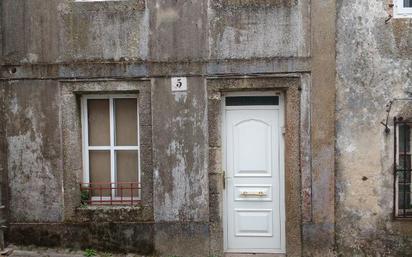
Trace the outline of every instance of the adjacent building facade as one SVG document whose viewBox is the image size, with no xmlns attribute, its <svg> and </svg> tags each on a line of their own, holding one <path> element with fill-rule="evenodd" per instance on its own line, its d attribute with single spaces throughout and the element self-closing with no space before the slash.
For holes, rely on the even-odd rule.
<svg viewBox="0 0 412 257">
<path fill-rule="evenodd" d="M 408 2 L 258 0 L 152 0 L 85 1 L 81 0 L 1 0 L 0 144 L 1 199 L 4 209 L 6 240 L 11 243 L 58 247 L 89 248 L 166 256 L 236 256 L 240 253 L 267 253 L 278 256 L 410 256 L 412 224 L 408 217 L 411 204 L 409 138 L 410 105 L 411 27 L 409 16 L 412 5 Z"/>
</svg>

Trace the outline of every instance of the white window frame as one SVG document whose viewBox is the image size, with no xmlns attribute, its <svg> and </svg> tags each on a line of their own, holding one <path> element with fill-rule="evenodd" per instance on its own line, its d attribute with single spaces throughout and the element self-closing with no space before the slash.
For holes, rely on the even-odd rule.
<svg viewBox="0 0 412 257">
<path fill-rule="evenodd" d="M 139 107 L 139 99 L 137 94 L 103 94 L 101 95 L 85 95 L 81 97 L 81 111 L 82 117 L 81 121 L 82 125 L 82 138 L 83 160 L 83 183 L 90 183 L 89 150 L 102 151 L 110 151 L 110 165 L 111 183 L 116 183 L 117 178 L 116 173 L 116 157 L 115 155 L 116 151 L 127 150 L 138 151 L 138 183 L 139 187 L 138 192 L 138 197 L 133 197 L 136 201 L 141 200 L 141 181 L 140 148 L 140 130 Z M 135 98 L 137 102 L 137 146 L 115 146 L 115 124 L 114 99 L 119 99 L 130 98 Z M 89 139 L 88 132 L 89 134 L 88 121 L 88 110 L 87 101 L 90 99 L 109 99 L 110 133 L 110 146 L 89 146 Z M 133 198 L 131 197 L 116 197 L 116 189 L 112 189 L 111 196 L 113 197 L 92 197 L 92 200 L 97 199 L 107 200 L 111 198 L 115 200 L 121 199 L 126 200 Z"/>
<path fill-rule="evenodd" d="M 412 7 L 404 7 L 404 0 L 393 0 L 394 2 L 394 18 L 412 18 Z"/>
</svg>

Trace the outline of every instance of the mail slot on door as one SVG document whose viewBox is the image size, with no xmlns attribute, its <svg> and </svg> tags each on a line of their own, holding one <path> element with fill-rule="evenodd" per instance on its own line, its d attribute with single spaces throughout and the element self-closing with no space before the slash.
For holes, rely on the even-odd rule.
<svg viewBox="0 0 412 257">
<path fill-rule="evenodd" d="M 262 185 L 242 184 L 238 184 L 234 185 L 235 189 L 234 190 L 234 197 L 235 201 L 271 201 L 272 199 L 272 186 L 266 184 Z"/>
<path fill-rule="evenodd" d="M 245 197 L 250 196 L 258 196 L 260 197 L 268 195 L 262 191 L 256 192 L 251 192 L 243 191 L 242 193 L 241 191 L 241 196 Z"/>
</svg>

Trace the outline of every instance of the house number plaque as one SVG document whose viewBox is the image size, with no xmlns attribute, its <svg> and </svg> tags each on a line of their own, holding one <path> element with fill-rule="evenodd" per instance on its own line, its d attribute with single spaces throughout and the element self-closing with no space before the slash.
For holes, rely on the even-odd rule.
<svg viewBox="0 0 412 257">
<path fill-rule="evenodd" d="M 185 77 L 172 77 L 171 80 L 171 86 L 172 92 L 181 91 L 187 91 L 187 78 Z"/>
</svg>

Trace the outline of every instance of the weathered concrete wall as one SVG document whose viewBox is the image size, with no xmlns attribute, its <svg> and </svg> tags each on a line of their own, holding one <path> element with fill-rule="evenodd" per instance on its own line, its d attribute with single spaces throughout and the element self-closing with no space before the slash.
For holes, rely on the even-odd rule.
<svg viewBox="0 0 412 257">
<path fill-rule="evenodd" d="M 147 3 L 150 10 L 150 27 L 152 33 L 150 39 L 150 59 L 154 61 L 191 61 L 204 60 L 207 56 L 208 50 L 206 46 L 207 42 L 207 22 L 206 17 L 208 0 L 187 1 L 183 0 L 170 1 L 168 0 L 154 0 Z"/>
<path fill-rule="evenodd" d="M 153 81 L 153 146 L 154 152 L 153 156 L 154 164 L 154 203 L 155 221 L 208 221 L 208 204 L 207 139 L 206 92 L 205 83 L 202 78 L 190 77 L 188 81 L 190 87 L 188 92 L 177 92 L 171 93 L 170 79 L 157 79 Z"/>
<path fill-rule="evenodd" d="M 312 60 L 310 96 L 311 101 L 310 112 L 310 137 L 311 147 L 310 151 L 311 181 L 310 190 L 304 192 L 304 206 L 310 207 L 310 214 L 305 217 L 303 228 L 303 256 L 334 256 L 335 240 L 335 172 L 334 168 L 335 142 L 335 125 L 333 121 L 335 120 L 335 64 L 335 39 L 336 1 L 311 0 L 311 50 Z M 306 193 L 310 192 L 310 202 L 308 205 Z M 303 187 L 306 191 L 307 186 Z"/>
<path fill-rule="evenodd" d="M 3 61 L 7 63 L 17 63 L 50 62 L 55 60 L 58 55 L 58 38 L 59 28 L 58 30 L 57 7 L 58 1 L 44 1 L 40 0 L 30 1 L 20 1 L 6 0 L 2 1 L 3 45 Z"/>
<path fill-rule="evenodd" d="M 211 2 L 209 12 L 210 34 L 209 40 L 210 54 L 210 59 L 232 59 L 251 58 L 274 57 L 308 57 L 310 53 L 310 31 L 308 28 L 310 24 L 309 5 L 309 1 L 281 0 L 266 0 L 262 1 L 250 0 L 215 0 Z"/>
<path fill-rule="evenodd" d="M 33 244 L 46 247 L 61 247 L 79 249 L 93 248 L 97 250 L 106 251 L 110 249 L 121 253 L 138 252 L 144 255 L 151 255 L 155 252 L 154 239 L 154 229 L 153 224 L 147 223 L 131 223 L 127 222 L 119 223 L 100 222 L 98 223 L 76 223 L 66 224 L 62 223 L 46 224 L 20 224 L 16 225 L 12 224 L 10 227 L 9 239 L 18 244 L 29 245 Z"/>
<path fill-rule="evenodd" d="M 146 59 L 148 54 L 148 41 L 149 27 L 148 12 L 145 7 L 145 0 L 131 0 L 126 2 L 86 3 L 75 2 L 67 0 L 35 0 L 31 1 L 21 0 L 3 0 L 2 4 L 3 38 L 3 62 L 8 64 L 31 63 L 49 63 L 94 60 L 111 60 L 116 61 L 123 60 Z"/>
<path fill-rule="evenodd" d="M 3 61 L 8 64 L 25 63 L 54 63 L 59 62 L 109 60 L 116 61 L 145 60 L 162 61 L 203 60 L 209 57 L 213 59 L 230 59 L 276 57 L 310 57 L 310 9 L 308 1 L 282 0 L 248 1 L 217 0 L 205 1 L 151 1 L 137 0 L 97 3 L 81 3 L 68 0 L 40 0 L 26 1 L 3 0 L 2 17 L 4 32 Z"/>
<path fill-rule="evenodd" d="M 118 61 L 145 60 L 148 55 L 149 25 L 149 13 L 145 6 L 145 0 L 134 0 L 125 2 L 109 2 L 97 4 L 88 2 L 82 3 L 75 3 L 68 1 L 61 1 L 57 6 L 58 21 L 59 41 L 59 53 L 57 61 L 61 62 L 85 60 L 109 60 Z"/>
<path fill-rule="evenodd" d="M 240 80 L 231 90 L 259 90 L 289 87 L 281 82 L 272 84 L 273 77 L 282 77 L 281 81 L 293 78 L 294 82 L 287 108 L 293 112 L 288 130 L 291 138 L 295 160 L 288 161 L 293 172 L 287 180 L 291 193 L 288 199 L 288 220 L 291 227 L 288 237 L 291 256 L 327 256 L 334 248 L 333 162 L 334 94 L 334 25 L 334 1 L 313 0 L 309 1 L 285 0 L 211 0 L 183 1 L 157 0 L 153 1 L 135 0 L 81 3 L 70 0 L 5 0 L 1 2 L 2 52 L 0 79 L 5 81 L 0 93 L 7 107 L 6 139 L 24 135 L 26 128 L 33 132 L 22 144 L 6 145 L 0 157 L 0 163 L 7 163 L 6 178 L 10 180 L 11 238 L 14 242 L 42 244 L 41 238 L 56 238 L 52 245 L 65 245 L 64 236 L 73 240 L 72 246 L 87 247 L 100 243 L 95 239 L 98 233 L 104 233 L 104 247 L 113 247 L 113 239 L 125 240 L 125 249 L 131 249 L 130 235 L 147 230 L 148 234 L 138 238 L 133 250 L 140 247 L 143 254 L 154 253 L 168 255 L 207 256 L 211 253 L 222 253 L 223 228 L 219 220 L 222 202 L 221 195 L 208 193 L 219 188 L 219 177 L 208 174 L 211 169 L 217 170 L 218 164 L 208 158 L 217 152 L 209 154 L 209 135 L 217 136 L 210 128 L 208 101 L 208 81 L 215 79 L 217 84 L 228 78 Z M 74 142 L 79 139 L 79 122 L 78 95 L 97 91 L 112 92 L 134 84 L 133 80 L 142 81 L 142 87 L 131 88 L 150 96 L 145 102 L 145 136 L 148 147 L 143 154 L 153 162 L 145 168 L 153 180 L 147 180 L 149 185 L 146 209 L 118 209 L 114 210 L 90 209 L 75 209 L 79 196 L 76 183 L 81 174 L 80 153 Z M 169 77 L 177 75 L 189 76 L 189 90 L 185 93 L 171 93 Z M 93 233 L 82 245 L 73 239 L 82 240 L 89 223 L 105 221 L 98 229 L 90 227 Z M 267 76 L 267 85 L 260 87 L 250 82 L 262 75 Z M 33 147 L 19 159 L 15 153 L 28 145 Z M 25 181 L 35 191 L 33 195 L 21 184 Z M 305 171 L 300 179 L 298 175 L 298 163 Z M 299 178 L 306 193 L 300 193 Z M 298 144 L 297 137 L 304 137 L 304 143 Z M 123 224 L 130 224 L 132 230 L 125 230 Z M 304 227 L 299 230 L 302 212 Z M 48 227 L 46 222 L 58 222 L 52 227 Z M 314 240 L 312 235 L 320 235 L 322 240 Z M 298 155 L 300 149 L 304 162 L 300 162 Z M 81 83 L 96 85 L 89 89 Z M 33 196 L 39 201 L 29 202 Z M 84 89 L 74 93 L 76 87 Z M 69 83 L 77 84 L 70 88 Z M 37 238 L 31 239 L 34 232 Z"/>
<path fill-rule="evenodd" d="M 61 221 L 63 204 L 61 146 L 59 99 L 59 91 L 55 81 L 9 81 L 6 87 L 6 95 L 5 104 L 7 108 L 7 113 L 3 122 L 7 123 L 6 128 L 7 152 L 8 156 L 7 166 L 9 182 L 11 222 L 56 222 Z M 34 99 L 47 99 L 47 101 L 40 101 Z"/>
<path fill-rule="evenodd" d="M 336 216 L 338 253 L 344 256 L 410 256 L 412 244 L 412 223 L 408 221 L 394 221 L 392 217 L 393 207 L 393 127 L 390 134 L 386 135 L 380 122 L 386 118 L 385 105 L 394 98 L 410 97 L 411 88 L 412 46 L 411 36 L 412 27 L 409 19 L 393 19 L 386 25 L 385 20 L 390 12 L 387 1 L 350 1 L 338 1 L 337 38 L 337 87 L 336 148 L 337 218 Z M 411 101 L 396 102 L 390 116 L 390 121 L 396 116 L 411 108 Z"/>
<path fill-rule="evenodd" d="M 3 30 L 4 26 L 3 25 L 3 21 L 4 20 L 0 19 L 0 64 L 3 64 Z M 0 11 L 4 10 L 3 9 L 3 2 L 4 1 L 0 2 Z"/>
<path fill-rule="evenodd" d="M 0 203 L 4 206 L 8 198 L 8 177 L 7 170 L 8 172 L 7 164 L 8 160 L 7 151 L 6 128 L 6 122 L 0 122 L 0 181 L 1 179 L 0 187 L 1 185 L 0 194 Z M 0 117 L 5 117 L 6 115 L 6 84 L 5 82 L 0 82 Z M 1 218 L 5 224 L 8 216 L 9 208 L 5 208 L 0 211 L 0 220 Z"/>
</svg>

